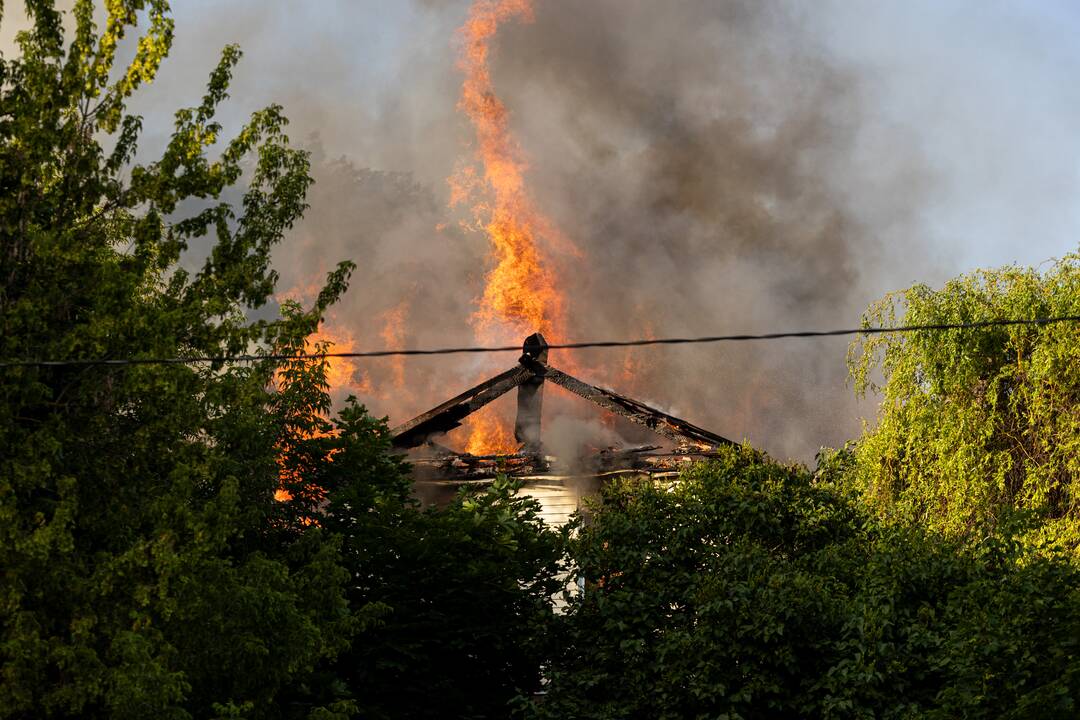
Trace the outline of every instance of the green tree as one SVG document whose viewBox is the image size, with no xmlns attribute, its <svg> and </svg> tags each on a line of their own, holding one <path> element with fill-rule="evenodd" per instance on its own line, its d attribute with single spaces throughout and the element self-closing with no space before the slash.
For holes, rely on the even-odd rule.
<svg viewBox="0 0 1080 720">
<path fill-rule="evenodd" d="M 328 671 L 355 696 L 361 718 L 508 718 L 511 701 L 540 689 L 541 667 L 547 656 L 547 639 L 553 617 L 552 599 L 566 582 L 558 574 L 564 536 L 543 526 L 538 502 L 518 495 L 516 485 L 502 479 L 485 491 L 460 494 L 445 508 L 381 505 L 357 522 L 349 509 L 363 502 L 354 496 L 364 489 L 353 484 L 334 496 L 329 526 L 338 530 L 344 538 L 345 561 L 357 580 L 348 593 L 351 602 L 362 607 L 375 602 L 385 610 L 379 622 L 357 636 L 351 647 L 328 666 Z"/>
<path fill-rule="evenodd" d="M 216 363 L 190 365 L 4 367 L 0 377 L 0 717 L 208 717 L 219 714 L 278 717 L 288 711 L 274 703 L 279 691 L 343 648 L 365 613 L 348 607 L 337 538 L 316 524 L 303 522 L 316 509 L 308 502 L 275 503 L 272 493 L 295 462 L 280 449 L 304 444 L 311 413 L 326 407 L 319 363 L 292 368 L 291 388 L 274 393 L 276 363 Z M 276 278 L 268 263 L 270 250 L 302 212 L 309 179 L 306 155 L 289 147 L 280 107 L 262 109 L 229 141 L 213 118 L 240 54 L 226 47 L 199 105 L 176 112 L 174 132 L 159 160 L 132 164 L 141 123 L 124 105 L 140 84 L 151 82 L 172 41 L 172 26 L 164 0 L 117 0 L 107 3 L 100 29 L 90 0 L 74 3 L 72 38 L 66 44 L 61 14 L 46 0 L 26 2 L 31 27 L 18 35 L 19 56 L 0 61 L 0 358 L 129 359 L 196 356 L 228 357 L 254 350 L 296 351 L 343 287 L 350 266 L 335 270 L 314 309 L 288 308 L 279 320 L 251 322 L 247 313 L 268 301 Z M 188 273 L 177 261 L 196 238 L 212 239 L 213 247 L 201 270 Z M 147 24 L 127 67 L 115 66 L 116 49 L 142 17 Z M 236 208 L 221 199 L 243 177 L 245 190 Z"/>
<path fill-rule="evenodd" d="M 326 659 L 299 685 L 281 697 L 280 702 L 306 706 L 339 705 L 367 718 L 506 718 L 512 700 L 539 690 L 553 612 L 553 599 L 566 580 L 559 574 L 566 535 L 543 526 L 537 501 L 518 494 L 519 486 L 503 478 L 484 490 L 460 492 L 446 507 L 422 507 L 410 497 L 411 481 L 401 460 L 392 455 L 385 424 L 368 416 L 361 406 L 349 405 L 332 421 L 323 420 L 323 408 L 298 407 L 295 414 L 306 420 L 286 454 L 292 468 L 284 485 L 302 509 L 298 521 L 312 518 L 342 541 L 340 562 L 350 577 L 345 596 L 357 619 L 349 647 L 336 657 Z M 293 365 L 303 379 L 311 375 L 301 364 Z"/>
<path fill-rule="evenodd" d="M 849 361 L 859 392 L 881 390 L 880 418 L 856 446 L 855 482 L 881 511 L 960 536 L 980 536 L 1016 519 L 1018 513 L 1050 521 L 1040 532 L 1073 548 L 1080 546 L 1077 522 L 1080 515 L 1080 335 L 1076 322 L 1041 326 L 1029 325 L 871 336 L 853 346 Z M 938 291 L 922 285 L 888 296 L 870 308 L 864 320 L 871 324 L 930 324 L 1080 315 L 1080 256 L 1071 255 L 1042 271 L 1015 267 L 978 271 L 951 281 Z"/>
<path fill-rule="evenodd" d="M 438 510 L 416 507 L 405 466 L 390 451 L 387 428 L 352 401 L 332 416 L 323 362 L 316 359 L 238 363 L 229 359 L 248 353 L 300 354 L 325 311 L 344 290 L 352 263 L 338 266 L 311 309 L 286 301 L 279 312 L 252 312 L 270 301 L 276 279 L 269 253 L 303 212 L 309 180 L 307 155 L 289 147 L 281 107 L 262 109 L 229 141 L 214 118 L 240 51 L 227 46 L 199 105 L 176 112 L 174 132 L 159 160 L 142 165 L 133 161 L 142 121 L 124 110 L 136 88 L 152 80 L 172 41 L 172 24 L 164 0 L 110 0 L 100 30 L 90 0 L 74 3 L 74 37 L 65 45 L 62 16 L 48 0 L 26 2 L 31 28 L 17 37 L 21 55 L 0 63 L 0 360 L 39 358 L 135 360 L 129 365 L 6 366 L 0 374 L 0 718 L 75 717 L 139 718 L 420 716 L 502 717 L 511 698 L 536 689 L 562 539 L 539 523 L 536 504 L 518 497 L 506 483 Z M 211 249 L 200 270 L 187 270 L 183 255 L 193 241 Z M 138 359 L 212 356 L 208 364 L 137 364 Z M 120 42 L 134 41 L 134 58 L 126 68 L 113 65 Z M 124 41 L 140 18 L 148 24 L 144 35 Z"/>
<path fill-rule="evenodd" d="M 883 524 L 866 515 L 860 500 L 836 481 L 846 468 L 842 458 L 829 458 L 816 478 L 800 468 L 780 466 L 748 450 L 733 450 L 714 463 L 695 468 L 667 487 L 641 480 L 609 485 L 589 522 L 578 521 L 578 537 L 570 544 L 577 571 L 587 580 L 584 593 L 573 598 L 555 636 L 558 647 L 549 666 L 547 693 L 528 708 L 538 718 L 1016 718 L 1073 716 L 1080 696 L 1080 570 L 1060 559 L 1026 556 L 1018 543 L 991 539 L 969 546 L 908 525 Z"/>
</svg>

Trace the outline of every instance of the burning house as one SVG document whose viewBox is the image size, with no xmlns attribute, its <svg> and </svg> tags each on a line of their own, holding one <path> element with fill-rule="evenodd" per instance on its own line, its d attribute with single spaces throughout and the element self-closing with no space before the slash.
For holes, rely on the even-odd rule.
<svg viewBox="0 0 1080 720">
<path fill-rule="evenodd" d="M 525 492 L 541 501 L 547 522 L 564 522 L 583 496 L 590 494 L 607 478 L 633 473 L 659 477 L 676 474 L 682 465 L 705 458 L 730 441 L 634 399 L 584 381 L 548 363 L 548 339 L 557 344 L 565 341 L 568 322 L 565 294 L 551 262 L 552 253 L 578 258 L 581 252 L 534 205 L 524 182 L 527 164 L 510 132 L 509 113 L 495 92 L 489 66 L 492 41 L 501 23 L 514 19 L 531 19 L 531 3 L 499 1 L 474 3 L 467 21 L 459 30 L 459 67 L 464 76 L 459 105 L 476 132 L 475 156 L 450 178 L 451 205 L 472 205 L 472 228 L 481 229 L 490 241 L 490 265 L 473 319 L 479 341 L 505 340 L 535 330 L 525 341 L 519 363 L 393 429 L 393 444 L 412 461 L 416 494 L 426 502 L 442 502 L 464 485 L 488 483 L 502 473 L 523 481 Z M 599 407 L 608 414 L 651 431 L 659 438 L 657 443 L 600 447 L 587 446 L 561 458 L 540 432 L 544 387 L 550 383 Z M 509 419 L 481 411 L 486 405 L 512 390 L 518 391 L 512 438 Z M 470 436 L 459 452 L 443 443 L 442 436 L 464 424 Z"/>
<path fill-rule="evenodd" d="M 487 483 L 504 474 L 521 480 L 525 492 L 542 502 L 544 520 L 556 524 L 564 522 L 577 507 L 581 497 L 595 492 L 604 480 L 626 474 L 659 478 L 675 476 L 687 464 L 712 457 L 720 445 L 733 445 L 732 441 L 611 390 L 589 384 L 548 364 L 548 346 L 542 334 L 535 333 L 524 340 L 522 354 L 516 365 L 393 429 L 393 447 L 408 453 L 413 467 L 415 492 L 423 501 L 436 503 L 444 501 L 464 485 Z M 662 444 L 603 448 L 584 458 L 564 459 L 545 453 L 541 422 L 544 387 L 548 381 L 608 412 L 656 433 Z M 513 433 L 519 449 L 509 454 L 481 455 L 455 451 L 437 442 L 441 436 L 461 425 L 468 416 L 515 388 L 517 392 L 517 411 Z"/>
<path fill-rule="evenodd" d="M 522 480 L 526 493 L 541 500 L 548 522 L 560 523 L 606 479 L 624 475 L 673 476 L 686 464 L 705 458 L 730 441 L 633 398 L 608 389 L 611 385 L 636 395 L 644 390 L 645 363 L 628 349 L 621 362 L 587 365 L 585 359 L 550 353 L 558 368 L 549 362 L 548 343 L 559 345 L 581 330 L 581 312 L 572 312 L 567 284 L 577 278 L 573 270 L 590 259 L 535 203 L 526 182 L 529 163 L 512 133 L 511 115 L 496 91 L 490 63 L 500 25 L 533 19 L 530 0 L 479 0 L 457 33 L 458 67 L 463 76 L 458 106 L 474 133 L 473 151 L 458 163 L 449 179 L 449 205 L 465 235 L 482 235 L 487 241 L 486 269 L 468 321 L 477 343 L 509 345 L 528 334 L 518 363 L 393 429 L 393 445 L 408 457 L 413 469 L 415 493 L 425 502 L 442 503 L 464 485 L 489 483 L 501 473 Z M 423 406 L 415 399 L 440 390 L 452 376 L 475 382 L 495 369 L 485 364 L 422 366 L 416 371 L 400 362 L 380 370 L 336 358 L 329 362 L 328 381 L 333 391 L 366 397 L 378 411 L 396 419 L 410 416 Z M 385 346 L 402 347 L 413 337 L 407 324 L 418 320 L 436 302 L 416 300 L 415 289 L 394 295 L 394 306 L 379 316 Z M 332 321 L 314 337 L 348 352 L 362 340 Z M 540 432 L 546 385 L 554 385 L 574 398 L 549 398 L 546 410 L 551 422 Z M 599 422 L 581 417 L 573 399 L 588 401 L 603 413 Z M 517 411 L 490 403 L 516 389 Z M 638 333 L 651 336 L 651 325 L 643 319 Z M 312 298 L 314 289 L 298 293 Z"/>
</svg>

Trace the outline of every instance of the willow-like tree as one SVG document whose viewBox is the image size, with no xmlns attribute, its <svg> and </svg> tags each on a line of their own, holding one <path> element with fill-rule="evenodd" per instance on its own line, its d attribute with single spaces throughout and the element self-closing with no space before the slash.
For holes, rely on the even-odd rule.
<svg viewBox="0 0 1080 720">
<path fill-rule="evenodd" d="M 312 498 L 274 503 L 282 466 L 299 461 L 279 449 L 301 442 L 326 405 L 317 362 L 293 368 L 293 388 L 273 392 L 276 363 L 190 365 L 87 365 L 2 367 L 0 378 L 0 717 L 188 718 L 241 713 L 268 715 L 281 688 L 341 649 L 364 613 L 348 611 L 336 540 L 314 524 L 303 524 Z M 309 181 L 307 156 L 289 147 L 282 110 L 274 105 L 255 113 L 232 140 L 224 138 L 214 116 L 240 52 L 226 47 L 200 102 L 176 113 L 173 135 L 158 160 L 133 163 L 141 120 L 124 109 L 133 92 L 153 79 L 172 42 L 173 24 L 162 0 L 114 0 L 102 12 L 87 0 L 75 2 L 67 40 L 62 15 L 46 0 L 27 1 L 30 28 L 17 36 L 18 56 L 0 61 L 0 359 L 124 359 L 212 356 L 222 358 L 259 350 L 296 351 L 343 286 L 350 266 L 338 267 L 312 310 L 290 307 L 278 320 L 251 322 L 250 311 L 268 302 L 275 282 L 269 251 L 301 214 Z M 199 240 L 212 248 L 200 269 L 184 270 L 179 261 L 191 242 Z M 234 206 L 221 198 L 243 176 L 242 200 Z M 115 62 L 124 42 L 135 52 L 126 67 Z M 147 24 L 142 36 L 128 37 L 139 18 Z"/>
<path fill-rule="evenodd" d="M 1080 324 L 1068 322 L 1046 325 L 1022 325 L 871 336 L 851 349 L 851 367 L 859 391 L 880 390 L 882 402 L 878 423 L 860 440 L 856 452 L 855 478 L 873 503 L 889 514 L 918 521 L 956 535 L 981 535 L 1021 516 L 1042 522 L 1040 534 L 1074 548 L 1078 546 L 1080 513 Z M 1080 256 L 1071 255 L 1041 271 L 1016 267 L 978 271 L 950 282 L 938 291 L 921 284 L 887 297 L 870 308 L 865 319 L 870 324 L 935 324 L 1080 315 Z"/>
<path fill-rule="evenodd" d="M 877 520 L 845 485 L 843 463 L 824 462 L 815 477 L 799 466 L 781 466 L 756 453 L 726 448 L 710 463 L 690 470 L 668 487 L 640 478 L 616 480 L 604 487 L 600 504 L 587 524 L 580 521 L 571 548 L 576 573 L 586 581 L 585 591 L 570 598 L 547 670 L 546 694 L 527 708 L 533 718 L 927 718 L 1075 718 L 1080 692 L 1080 568 L 1064 559 L 1025 553 L 1020 544 L 992 537 L 969 543 L 915 526 Z"/>
</svg>

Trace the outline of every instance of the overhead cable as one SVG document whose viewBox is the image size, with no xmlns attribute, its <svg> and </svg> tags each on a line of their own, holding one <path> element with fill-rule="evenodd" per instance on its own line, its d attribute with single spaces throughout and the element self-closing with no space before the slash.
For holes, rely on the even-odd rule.
<svg viewBox="0 0 1080 720">
<path fill-rule="evenodd" d="M 691 337 L 647 338 L 630 340 L 590 341 L 548 344 L 548 350 L 567 350 L 697 344 L 861 335 L 868 335 L 974 329 L 1008 326 L 1043 325 L 1080 321 L 1080 315 L 1022 319 L 997 319 L 956 323 L 939 323 L 890 327 L 868 327 L 843 329 L 787 331 L 756 334 L 737 334 Z M 471 346 L 425 349 L 393 349 L 366 351 L 289 354 L 257 354 L 155 358 L 85 358 L 63 359 L 17 359 L 0 361 L 0 368 L 35 367 L 144 365 L 183 365 L 207 363 L 236 363 L 270 361 L 318 360 L 326 358 L 367 358 L 522 352 L 522 345 Z"/>
</svg>

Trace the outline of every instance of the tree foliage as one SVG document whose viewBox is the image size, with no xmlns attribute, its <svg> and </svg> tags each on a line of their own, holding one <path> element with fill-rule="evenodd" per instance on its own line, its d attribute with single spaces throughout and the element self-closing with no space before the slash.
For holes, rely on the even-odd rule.
<svg viewBox="0 0 1080 720">
<path fill-rule="evenodd" d="M 210 364 L 6 368 L 0 381 L 0 717 L 204 717 L 241 710 L 265 714 L 282 686 L 342 649 L 359 615 L 349 613 L 336 537 L 316 526 L 297 528 L 297 507 L 272 500 L 281 472 L 278 449 L 298 428 L 288 405 L 295 393 L 273 393 L 275 365 Z M 0 352 L 3 358 L 116 358 L 228 356 L 254 349 L 296 350 L 344 285 L 348 264 L 334 272 L 315 309 L 291 311 L 277 321 L 249 322 L 246 312 L 267 302 L 275 280 L 268 253 L 303 211 L 308 165 L 305 154 L 289 147 L 279 107 L 258 111 L 232 140 L 222 141 L 214 116 L 240 52 L 226 47 L 199 105 L 177 112 L 174 132 L 158 161 L 132 165 L 141 119 L 125 112 L 125 101 L 141 84 L 151 81 L 172 40 L 165 2 L 125 0 L 107 3 L 103 28 L 95 27 L 93 3 L 79 0 L 73 10 L 74 37 L 66 46 L 61 14 L 47 2 L 27 2 L 31 28 L 18 36 L 20 56 L 0 62 Z M 200 271 L 189 273 L 177 264 L 190 241 L 210 235 L 214 248 Z M 143 15 L 147 25 L 126 68 L 114 65 L 118 45 Z M 222 192 L 248 173 L 239 208 L 222 201 Z M 203 209 L 183 217 L 178 208 L 193 201 Z M 318 386 L 321 368 L 310 363 L 304 369 Z M 207 155 L 217 142 L 222 150 L 215 160 Z"/>
<path fill-rule="evenodd" d="M 354 521 L 348 512 L 336 512 L 331 524 L 343 534 L 347 565 L 355 571 L 357 581 L 348 594 L 354 605 L 376 600 L 387 609 L 380 622 L 362 635 L 333 664 L 333 674 L 354 694 L 362 718 L 501 718 L 509 716 L 511 701 L 540 689 L 540 667 L 546 658 L 546 640 L 553 614 L 552 599 L 560 589 L 559 562 L 563 548 L 563 536 L 543 526 L 536 501 L 517 495 L 517 486 L 502 479 L 485 491 L 461 494 L 445 508 L 407 507 Z M 350 492 L 334 500 L 352 506 Z"/>
<path fill-rule="evenodd" d="M 21 55 L 0 63 L 0 358 L 120 359 L 214 357 L 214 363 L 8 367 L 0 377 L 0 717 L 323 718 L 421 716 L 501 717 L 510 699 L 535 689 L 561 540 L 539 523 L 536 506 L 502 485 L 441 510 L 421 510 L 411 499 L 407 468 L 391 453 L 386 426 L 352 401 L 332 415 L 324 363 L 317 359 L 236 363 L 227 359 L 244 353 L 304 354 L 307 338 L 346 286 L 352 263 L 338 265 L 311 309 L 288 301 L 276 312 L 252 313 L 272 299 L 276 277 L 269 254 L 306 208 L 308 155 L 289 146 L 282 109 L 270 105 L 227 140 L 214 116 L 241 53 L 227 46 L 199 104 L 176 112 L 174 133 L 157 161 L 133 162 L 142 121 L 124 108 L 137 87 L 152 80 L 172 41 L 172 23 L 163 0 L 114 0 L 100 14 L 89 0 L 75 2 L 73 39 L 65 46 L 63 17 L 48 1 L 26 4 L 32 28 L 17 37 Z M 119 47 L 141 18 L 147 23 L 127 67 L 114 65 Z M 210 250 L 200 270 L 188 270 L 183 255 L 193 241 Z"/>
<path fill-rule="evenodd" d="M 0 59 L 0 359 L 218 357 L 211 363 L 4 367 L 0 377 L 0 718 L 196 718 L 504 717 L 513 706 L 536 717 L 1061 717 L 1075 714 L 1080 685 L 1080 570 L 1049 553 L 1033 554 L 1015 537 L 1017 510 L 1053 520 L 1052 539 L 1073 541 L 1079 468 L 1077 328 L 1069 325 L 875 337 L 853 354 L 854 376 L 865 391 L 880 368 L 885 398 L 882 420 L 854 450 L 825 457 L 817 476 L 737 449 L 663 487 L 639 480 L 614 482 L 572 540 L 541 525 L 538 506 L 506 481 L 435 510 L 411 501 L 407 468 L 391 453 L 386 426 L 352 401 L 333 414 L 319 359 L 234 363 L 228 359 L 251 352 L 302 353 L 326 310 L 345 290 L 352 263 L 338 265 L 310 309 L 291 302 L 267 312 L 276 282 L 269 254 L 305 210 L 309 158 L 289 145 L 281 107 L 263 108 L 229 140 L 214 117 L 241 54 L 227 46 L 198 104 L 177 111 L 172 136 L 156 161 L 134 162 L 142 122 L 125 108 L 134 91 L 153 79 L 171 44 L 173 27 L 165 0 L 109 0 L 100 14 L 90 0 L 76 0 L 66 41 L 62 16 L 48 0 L 27 0 L 30 29 L 18 35 L 19 57 Z M 1071 256 L 1045 273 L 1012 269 L 963 277 L 937 292 L 918 286 L 873 307 L 867 321 L 915 323 L 1080 314 L 1080 259 Z M 551 609 L 566 546 L 586 587 L 557 619 Z M 210 249 L 198 270 L 181 261 L 196 241 Z M 124 42 L 131 43 L 131 63 L 115 64 Z"/>
<path fill-rule="evenodd" d="M 857 443 L 856 483 L 881 510 L 958 535 L 986 533 L 1021 511 L 1057 522 L 1062 539 L 1074 545 L 1079 539 L 1072 530 L 1080 513 L 1080 332 L 1075 322 L 871 336 L 852 348 L 851 367 L 859 391 L 880 390 L 883 398 L 878 423 Z M 1042 271 L 1014 267 L 978 271 L 951 281 L 938 291 L 919 285 L 886 297 L 871 308 L 864 319 L 871 324 L 929 324 L 1080 315 L 1080 256 L 1071 255 Z"/>
<path fill-rule="evenodd" d="M 590 522 L 581 524 L 571 552 L 587 587 L 574 598 L 558 632 L 559 648 L 551 665 L 549 691 L 530 708 L 536 717 L 629 718 L 939 718 L 1062 717 L 1074 714 L 1080 693 L 1080 571 L 1060 560 L 1025 557 L 1015 543 L 991 540 L 969 548 L 910 526 L 880 524 L 865 515 L 858 500 L 830 481 L 841 465 L 832 462 L 816 480 L 801 468 L 779 466 L 749 451 L 732 451 L 726 458 L 683 475 L 679 482 L 663 487 L 639 480 L 609 485 Z"/>
</svg>

